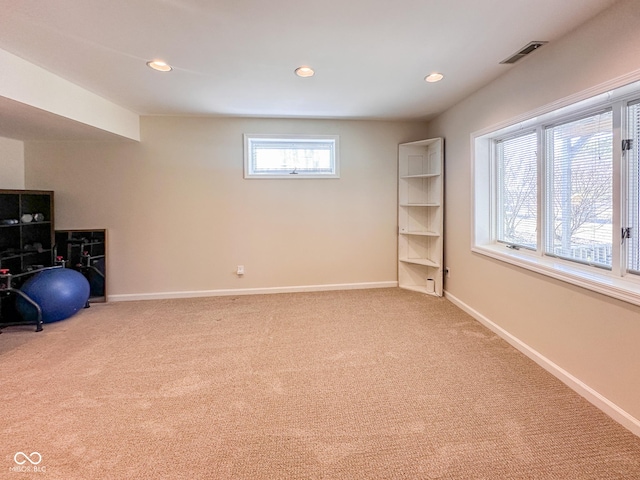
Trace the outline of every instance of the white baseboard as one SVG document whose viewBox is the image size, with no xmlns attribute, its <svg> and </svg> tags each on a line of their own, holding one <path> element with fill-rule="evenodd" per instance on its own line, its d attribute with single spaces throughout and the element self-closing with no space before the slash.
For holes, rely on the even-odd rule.
<svg viewBox="0 0 640 480">
<path fill-rule="evenodd" d="M 564 383 L 595 406 L 640 438 L 640 421 L 574 376 L 490 320 L 450 293 L 445 291 L 445 297 L 453 303 L 506 341 Z"/>
<path fill-rule="evenodd" d="M 162 292 L 154 293 L 126 294 L 117 294 L 108 296 L 109 302 L 163 299 L 190 298 L 201 297 L 224 296 L 288 293 L 342 290 L 385 288 L 391 288 L 399 286 L 397 281 L 387 281 L 385 282 L 374 282 L 342 284 L 332 284 L 300 286 L 235 289 L 228 289 L 197 291 Z"/>
</svg>

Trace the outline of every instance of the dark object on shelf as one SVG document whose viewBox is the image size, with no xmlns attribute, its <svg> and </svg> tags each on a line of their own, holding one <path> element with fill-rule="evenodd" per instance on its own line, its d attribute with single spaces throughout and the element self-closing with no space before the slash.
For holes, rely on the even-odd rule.
<svg viewBox="0 0 640 480">
<path fill-rule="evenodd" d="M 36 251 L 41 254 L 44 250 L 42 244 L 39 242 L 35 242 L 32 244 L 26 244 L 24 247 L 23 251 L 28 252 L 32 251 Z"/>
<path fill-rule="evenodd" d="M 66 258 L 66 267 L 82 273 L 90 283 L 90 295 L 89 299 L 90 303 L 101 302 L 106 302 L 107 298 L 106 285 L 106 266 L 107 232 L 104 228 L 100 230 L 55 230 L 55 242 L 58 254 Z"/>
</svg>

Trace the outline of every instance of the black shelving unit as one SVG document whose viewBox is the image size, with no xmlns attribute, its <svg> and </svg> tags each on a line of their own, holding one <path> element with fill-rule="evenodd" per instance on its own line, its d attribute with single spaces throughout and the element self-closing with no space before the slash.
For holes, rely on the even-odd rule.
<svg viewBox="0 0 640 480">
<path fill-rule="evenodd" d="M 89 302 L 106 302 L 106 267 L 107 233 L 105 229 L 95 230 L 55 230 L 55 243 L 58 255 L 64 258 L 66 267 L 74 269 L 80 272 L 89 280 L 91 290 Z"/>
<path fill-rule="evenodd" d="M 54 195 L 53 191 L 27 190 L 12 190 L 0 189 L 0 270 L 14 276 L 9 285 L 0 284 L 0 323 L 9 325 L 13 322 L 20 322 L 21 318 L 15 309 L 15 293 L 10 292 L 10 288 L 18 289 L 31 275 L 24 275 L 29 271 L 54 266 Z"/>
<path fill-rule="evenodd" d="M 53 266 L 54 224 L 54 197 L 52 191 L 16 190 L 0 190 L 0 269 L 8 269 L 14 274 L 22 273 L 39 266 Z"/>
</svg>

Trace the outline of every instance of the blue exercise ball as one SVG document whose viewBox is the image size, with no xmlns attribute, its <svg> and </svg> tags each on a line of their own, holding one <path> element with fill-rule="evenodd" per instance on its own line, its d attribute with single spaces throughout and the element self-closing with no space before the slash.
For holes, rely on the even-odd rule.
<svg viewBox="0 0 640 480">
<path fill-rule="evenodd" d="M 26 281 L 20 290 L 31 298 L 41 308 L 43 323 L 49 323 L 58 321 L 68 318 L 86 306 L 90 292 L 90 286 L 88 281 L 81 273 L 71 269 L 61 268 L 42 271 Z M 35 307 L 18 295 L 16 303 L 17 310 L 25 320 L 34 321 L 38 318 Z"/>
</svg>

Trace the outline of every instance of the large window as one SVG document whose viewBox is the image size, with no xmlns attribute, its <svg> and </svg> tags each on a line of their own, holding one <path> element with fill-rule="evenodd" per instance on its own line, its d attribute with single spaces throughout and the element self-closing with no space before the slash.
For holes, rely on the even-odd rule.
<svg viewBox="0 0 640 480">
<path fill-rule="evenodd" d="M 473 135 L 474 153 L 474 238 L 471 250 L 640 305 L 640 145 L 640 82 L 620 87 L 555 109 L 542 110 L 527 118 Z"/>
<path fill-rule="evenodd" d="M 271 135 L 245 135 L 245 178 L 339 178 L 338 136 L 293 136 Z"/>
</svg>

